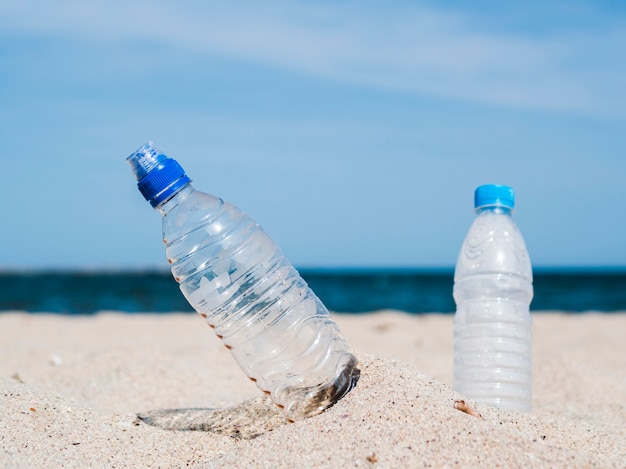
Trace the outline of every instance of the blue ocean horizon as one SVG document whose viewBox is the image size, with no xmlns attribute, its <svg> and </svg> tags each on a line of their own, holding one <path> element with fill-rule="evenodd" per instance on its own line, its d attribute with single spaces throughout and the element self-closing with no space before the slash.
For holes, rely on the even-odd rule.
<svg viewBox="0 0 626 469">
<path fill-rule="evenodd" d="M 53 271 L 0 271 L 0 312 L 13 311 L 75 315 L 88 315 L 103 311 L 119 311 L 129 313 L 193 312 L 168 270 L 155 269 L 143 271 L 122 270 L 118 271 Z M 363 313 L 386 309 L 398 310 L 413 314 L 437 313 L 452 314 L 455 309 L 452 293 L 454 268 L 298 268 L 301 275 L 330 311 L 341 313 Z M 539 268 L 534 270 L 534 297 L 530 311 L 562 311 L 576 313 L 591 311 L 603 312 L 626 311 L 626 268 Z"/>
</svg>

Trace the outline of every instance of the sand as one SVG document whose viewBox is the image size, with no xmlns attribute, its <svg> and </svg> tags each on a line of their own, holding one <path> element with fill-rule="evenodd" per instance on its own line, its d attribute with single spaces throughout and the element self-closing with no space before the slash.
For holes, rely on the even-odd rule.
<svg viewBox="0 0 626 469">
<path fill-rule="evenodd" d="M 357 387 L 336 405 L 318 416 L 288 424 L 277 410 L 241 372 L 229 354 L 199 317 L 190 314 L 130 315 L 108 312 L 82 317 L 0 312 L 0 468 L 49 467 L 150 467 L 378 467 L 626 467 L 626 313 L 603 314 L 535 313 L 534 322 L 533 412 L 528 414 L 500 411 L 464 398 L 452 389 L 452 316 L 440 315 L 415 316 L 387 311 L 360 315 L 334 315 L 360 360 L 362 375 Z M 463 399 L 472 415 L 456 408 Z"/>
</svg>

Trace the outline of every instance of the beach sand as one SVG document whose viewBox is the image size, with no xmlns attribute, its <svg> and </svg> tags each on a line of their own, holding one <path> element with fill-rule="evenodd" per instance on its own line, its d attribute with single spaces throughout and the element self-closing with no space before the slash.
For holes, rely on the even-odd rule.
<svg viewBox="0 0 626 469">
<path fill-rule="evenodd" d="M 596 314 L 534 313 L 533 413 L 527 414 L 500 411 L 464 398 L 452 389 L 452 315 L 416 316 L 389 311 L 360 315 L 334 315 L 343 333 L 360 358 L 361 378 L 356 388 L 337 404 L 318 416 L 288 424 L 275 408 L 241 372 L 225 348 L 198 316 L 190 314 L 128 315 L 112 312 L 80 317 L 17 313 L 0 313 L 0 468 L 110 467 L 380 467 L 626 467 L 626 313 Z M 475 415 L 456 409 L 462 399 Z M 137 414 L 168 429 L 157 427 L 137 418 Z"/>
</svg>

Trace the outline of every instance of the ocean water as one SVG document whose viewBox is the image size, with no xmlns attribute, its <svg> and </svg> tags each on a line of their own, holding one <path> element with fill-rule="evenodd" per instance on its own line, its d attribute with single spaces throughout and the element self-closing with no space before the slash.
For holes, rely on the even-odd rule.
<svg viewBox="0 0 626 469">
<path fill-rule="evenodd" d="M 105 310 L 113 310 L 131 313 L 153 312 L 162 313 L 174 311 L 193 312 L 168 271 L 74 272 L 0 272 L 0 311 L 19 310 L 75 315 L 90 314 Z M 416 314 L 431 313 L 453 314 L 455 307 L 452 296 L 453 269 L 426 270 L 422 269 L 301 269 L 300 272 L 311 288 L 332 312 L 359 313 L 387 309 L 394 309 Z M 530 308 L 534 311 L 561 310 L 572 312 L 598 311 L 603 312 L 626 311 L 626 273 L 626 269 L 583 270 L 536 269 L 534 275 L 535 296 Z"/>
</svg>

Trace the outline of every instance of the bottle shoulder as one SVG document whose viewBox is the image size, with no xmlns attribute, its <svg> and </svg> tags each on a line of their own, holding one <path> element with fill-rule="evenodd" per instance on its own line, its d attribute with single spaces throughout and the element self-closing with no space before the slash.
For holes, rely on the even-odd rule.
<svg viewBox="0 0 626 469">
<path fill-rule="evenodd" d="M 217 223 L 216 229 L 234 222 L 234 220 L 243 217 L 241 211 L 236 207 L 229 203 L 225 202 L 220 198 L 207 193 L 195 190 L 192 190 L 183 194 L 175 200 L 171 200 L 172 206 L 168 207 L 168 211 L 163 214 L 162 222 L 163 226 L 163 233 L 166 239 L 170 239 L 177 238 L 193 230 L 198 227 L 214 223 Z"/>
<path fill-rule="evenodd" d="M 508 273 L 532 279 L 532 268 L 524 239 L 521 232 L 510 213 L 493 211 L 484 211 L 477 214 L 464 239 L 457 261 L 455 273 L 455 278 L 464 275 L 491 273 Z"/>
</svg>

